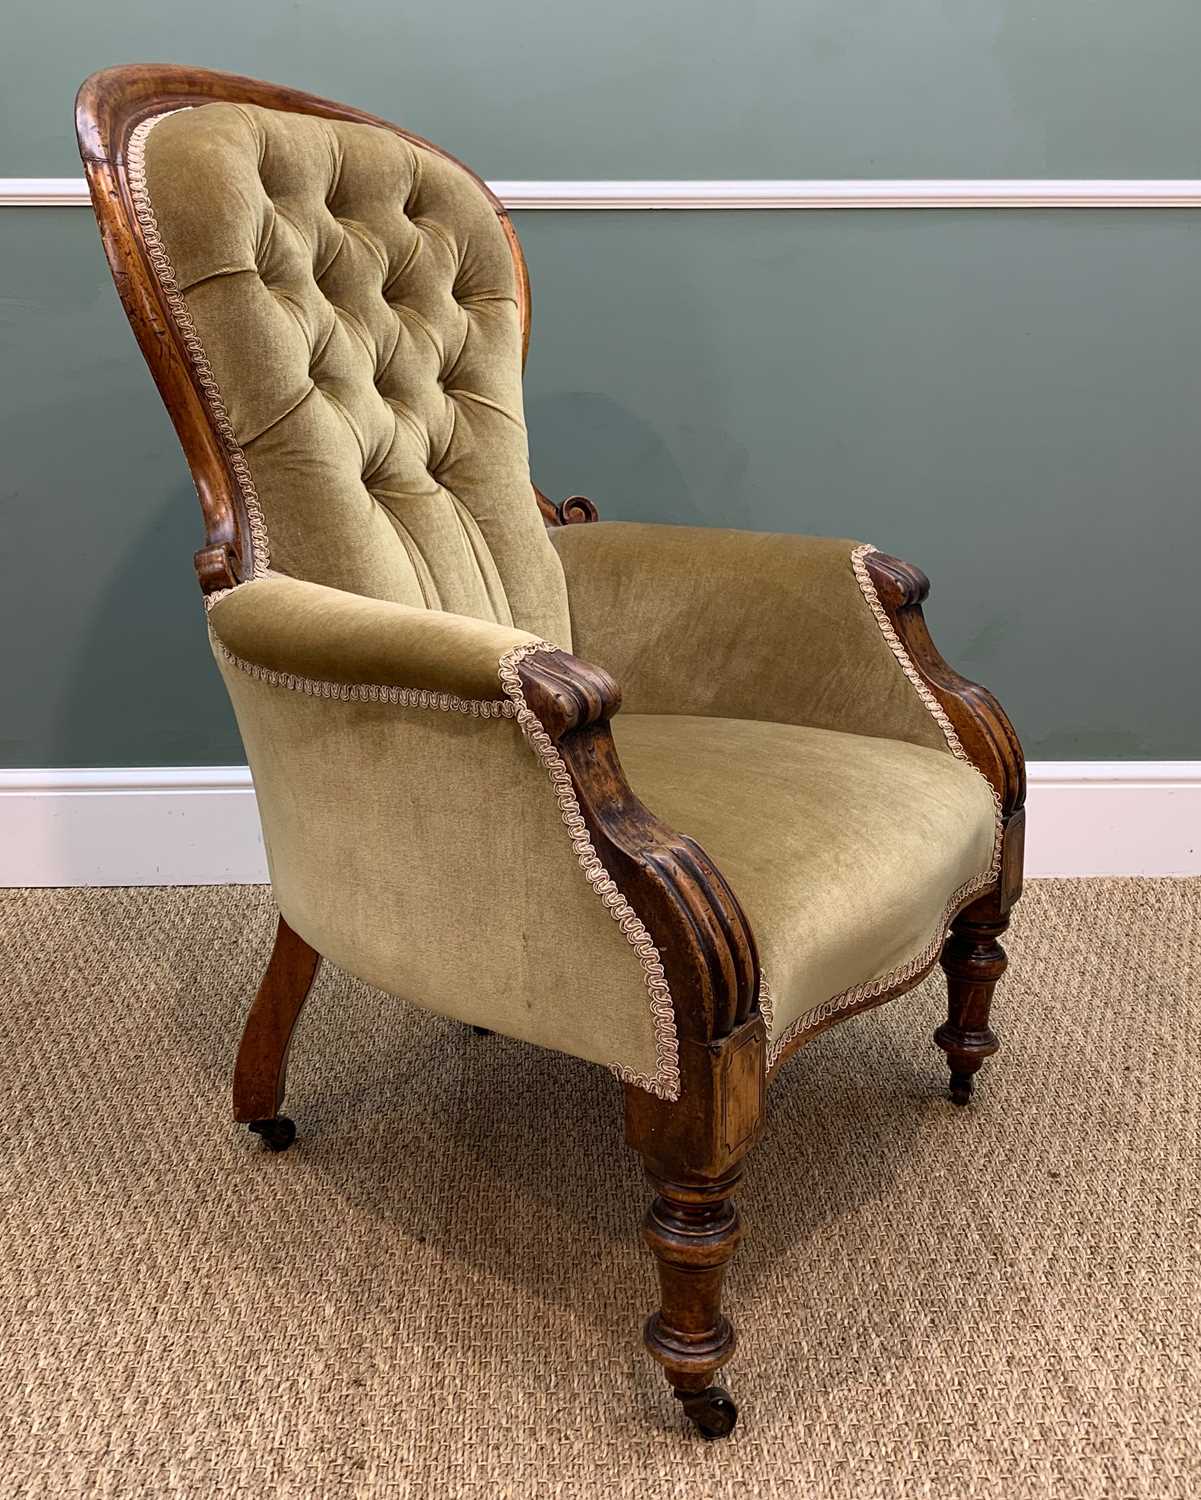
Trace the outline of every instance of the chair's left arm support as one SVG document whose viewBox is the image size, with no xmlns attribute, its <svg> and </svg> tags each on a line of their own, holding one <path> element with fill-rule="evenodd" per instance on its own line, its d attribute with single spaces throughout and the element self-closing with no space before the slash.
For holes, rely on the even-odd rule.
<svg viewBox="0 0 1201 1500">
<path fill-rule="evenodd" d="M 669 827 L 636 797 L 620 764 L 609 721 L 620 706 L 620 689 L 608 673 L 565 652 L 540 650 L 526 655 L 516 667 L 525 707 L 537 722 L 526 733 L 544 731 L 564 765 L 597 854 L 618 887 L 645 922 L 659 948 L 674 999 L 679 1036 L 707 1042 L 729 1034 L 745 1022 L 757 1006 L 758 960 L 749 922 L 717 866 L 697 843 Z"/>
<path fill-rule="evenodd" d="M 620 705 L 620 692 L 610 675 L 565 653 L 537 651 L 526 656 L 517 667 L 523 701 L 561 757 L 593 845 L 613 880 L 653 933 L 671 989 L 679 1038 L 680 1100 L 670 1104 L 633 1085 L 626 1088 L 626 1136 L 650 1168 L 677 1179 L 702 1181 L 732 1169 L 756 1137 L 762 1121 L 766 1070 L 766 1035 L 758 1004 L 759 962 L 750 923 L 719 869 L 699 845 L 667 826 L 639 801 L 624 775 L 608 721 Z"/>
</svg>

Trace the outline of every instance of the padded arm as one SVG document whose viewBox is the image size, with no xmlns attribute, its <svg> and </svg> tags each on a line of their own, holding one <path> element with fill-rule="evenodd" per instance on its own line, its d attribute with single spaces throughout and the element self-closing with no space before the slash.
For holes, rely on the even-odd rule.
<svg viewBox="0 0 1201 1500">
<path fill-rule="evenodd" d="M 623 1078 L 670 1100 L 696 1066 L 692 1040 L 725 1035 L 750 1017 L 758 981 L 753 939 L 734 895 L 700 848 L 656 819 L 631 792 L 616 758 L 608 721 L 621 702 L 616 684 L 601 670 L 507 627 L 384 603 L 274 575 L 237 588 L 209 611 L 214 645 L 252 766 L 275 893 L 285 918 L 310 945 L 369 982 L 462 1018 L 614 1066 Z"/>
<path fill-rule="evenodd" d="M 209 622 L 218 644 L 234 657 L 261 669 L 323 682 L 422 689 L 466 699 L 496 700 L 500 695 L 498 668 L 501 657 L 518 646 L 532 644 L 536 638 L 524 631 L 468 617 L 365 597 L 306 581 L 275 575 L 241 585 L 219 600 L 209 611 Z"/>
<path fill-rule="evenodd" d="M 551 532 L 567 576 L 574 645 L 577 654 L 601 663 L 619 680 L 628 712 L 695 714 L 795 723 L 894 738 L 945 750 L 946 739 L 901 668 L 854 570 L 854 542 L 802 536 L 627 523 L 564 526 Z"/>
<path fill-rule="evenodd" d="M 275 896 L 286 921 L 311 947 L 371 984 L 446 1014 L 618 1068 L 655 1089 L 674 1091 L 679 1073 L 657 1020 L 663 971 L 642 927 L 600 898 L 586 842 L 565 825 L 570 809 L 567 791 L 556 782 L 557 760 L 523 695 L 527 688 L 540 714 L 568 725 L 615 706 L 616 693 L 601 675 L 584 684 L 584 663 L 533 643 L 525 634 L 477 621 L 407 609 L 279 577 L 240 586 L 210 610 L 213 643 L 251 765 Z"/>
</svg>

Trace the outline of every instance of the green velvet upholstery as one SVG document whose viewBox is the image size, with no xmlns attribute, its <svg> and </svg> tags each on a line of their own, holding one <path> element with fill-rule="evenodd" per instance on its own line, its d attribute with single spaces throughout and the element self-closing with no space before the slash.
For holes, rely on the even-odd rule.
<svg viewBox="0 0 1201 1500">
<path fill-rule="evenodd" d="M 990 868 L 997 819 L 991 791 L 978 771 L 953 756 L 906 742 L 784 724 L 710 717 L 622 714 L 614 719 L 614 733 L 624 768 L 638 796 L 667 822 L 699 841 L 730 882 L 751 921 L 771 996 L 769 1035 L 773 1042 L 835 997 L 889 974 L 940 942 L 946 931 L 945 907 L 951 895 Z"/>
<path fill-rule="evenodd" d="M 225 650 L 240 660 L 263 669 L 331 683 L 372 685 L 429 690 L 473 700 L 494 700 L 501 697 L 496 666 L 505 652 L 538 639 L 529 633 L 469 617 L 363 597 L 302 580 L 272 576 L 249 582 L 218 599 L 209 612 L 210 627 Z"/>
<path fill-rule="evenodd" d="M 277 571 L 374 597 L 515 625 L 570 645 L 563 577 L 532 500 L 521 392 L 521 333 L 511 252 L 495 211 L 475 180 L 455 164 L 384 129 L 235 104 L 211 104 L 160 117 L 145 139 L 145 180 L 162 239 L 254 482 L 269 536 L 270 564 Z"/>
<path fill-rule="evenodd" d="M 523 737 L 503 659 L 546 639 L 612 671 L 625 695 L 614 736 L 633 789 L 656 815 L 706 848 L 748 911 L 764 964 L 762 1004 L 776 1043 L 861 988 L 931 957 L 953 901 L 991 877 L 997 808 L 985 778 L 954 753 L 882 632 L 848 542 L 655 526 L 574 525 L 548 540 L 530 486 L 521 396 L 521 341 L 513 260 L 496 212 L 478 183 L 456 165 L 381 128 L 217 103 L 165 115 L 142 137 L 146 196 L 136 207 L 161 245 L 164 290 L 179 297 L 197 379 L 236 458 L 257 538 L 254 577 L 211 603 L 209 627 L 253 771 L 273 883 L 283 916 L 312 947 L 383 990 L 461 1019 L 604 1064 L 673 1098 L 655 989 L 658 953 L 638 949 L 639 914 L 601 900 L 584 872 L 588 857 L 534 740 Z"/>
<path fill-rule="evenodd" d="M 712 714 L 732 718 L 769 720 L 892 738 L 946 752 L 946 738 L 899 668 L 851 568 L 854 542 L 801 536 L 661 525 L 604 522 L 560 528 L 553 537 L 567 576 L 575 653 L 608 669 L 622 686 L 624 709 L 638 713 Z"/>
<path fill-rule="evenodd" d="M 545 774 L 513 721 L 363 699 L 332 698 L 254 675 L 218 657 L 252 767 L 274 893 L 288 924 L 322 954 L 390 994 L 495 1031 L 652 1078 L 656 1072 L 655 1034 L 641 967 L 620 928 L 583 878 Z"/>
<path fill-rule="evenodd" d="M 474 1023 L 646 1075 L 655 1074 L 654 1036 L 644 985 L 630 947 L 582 877 L 544 777 L 512 721 L 302 689 L 327 683 L 422 688 L 474 702 L 499 700 L 499 656 L 532 638 L 501 627 L 351 596 L 316 585 L 270 578 L 237 589 L 214 605 L 209 622 L 255 776 L 273 884 L 284 916 L 314 947 L 381 988 Z M 948 754 L 902 741 L 764 721 L 622 713 L 613 721 L 617 746 L 633 790 L 661 817 L 702 844 L 728 878 L 750 917 L 771 989 L 772 1040 L 835 996 L 890 973 L 941 937 L 946 903 L 961 887 L 990 868 L 996 811 L 988 785 L 974 768 Z M 553 891 L 553 921 L 541 917 Z"/>
</svg>

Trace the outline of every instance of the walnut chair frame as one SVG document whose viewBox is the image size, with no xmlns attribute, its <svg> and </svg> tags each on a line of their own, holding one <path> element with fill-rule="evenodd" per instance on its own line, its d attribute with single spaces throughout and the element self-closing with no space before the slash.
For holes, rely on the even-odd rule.
<svg viewBox="0 0 1201 1500">
<path fill-rule="evenodd" d="M 714 1378 L 735 1350 L 735 1332 L 722 1310 L 722 1279 L 741 1238 L 733 1195 L 762 1122 L 768 1069 L 756 942 L 747 919 L 721 872 L 698 845 L 657 819 L 633 794 L 617 756 L 609 722 L 620 706 L 619 687 L 605 671 L 558 650 L 533 652 L 518 664 L 521 692 L 562 758 L 589 835 L 604 864 L 656 935 L 675 1004 L 682 1088 L 676 1102 L 625 1084 L 625 1140 L 641 1157 L 655 1193 L 643 1229 L 659 1270 L 660 1305 L 645 1327 L 645 1343 L 702 1436 L 724 1436 L 735 1426 L 736 1405 Z M 128 148 L 132 131 L 152 113 L 219 100 L 378 126 L 446 158 L 439 148 L 361 111 L 252 79 L 174 66 L 136 65 L 99 72 L 84 83 L 77 100 L 77 134 L 103 244 L 125 311 L 182 444 L 200 500 L 206 536 L 194 559 L 201 588 L 209 597 L 252 577 L 254 538 L 233 468 L 176 318 L 153 271 L 151 249 L 131 195 Z M 989 1026 L 990 1000 L 1007 961 L 999 941 L 1021 889 L 1024 785 L 1023 754 L 1009 721 L 991 694 L 952 671 L 933 645 L 921 614 L 929 583 L 919 570 L 878 552 L 864 558 L 886 630 L 900 643 L 914 684 L 932 696 L 998 800 L 1002 832 L 996 881 L 966 898 L 952 918 L 941 956 L 949 991 L 948 1017 L 934 1037 L 949 1062 L 951 1099 L 967 1105 L 978 1068 L 999 1046 Z M 322 958 L 280 918 L 273 954 L 247 1020 L 234 1075 L 234 1114 L 277 1151 L 291 1144 L 295 1126 L 281 1114 L 289 1043 Z M 824 1018 L 788 1041 L 775 1065 L 827 1027 L 896 997 L 922 980 L 936 958 L 919 971 Z M 593 504 L 577 495 L 555 505 L 536 489 L 532 496 L 549 528 L 595 521 Z M 525 348 L 529 328 L 529 290 L 522 250 L 502 206 L 488 194 L 512 250 Z"/>
</svg>

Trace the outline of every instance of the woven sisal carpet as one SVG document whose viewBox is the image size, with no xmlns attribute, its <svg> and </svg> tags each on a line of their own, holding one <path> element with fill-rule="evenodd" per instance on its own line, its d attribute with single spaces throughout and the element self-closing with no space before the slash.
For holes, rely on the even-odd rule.
<svg viewBox="0 0 1201 1500">
<path fill-rule="evenodd" d="M 1193 1497 L 1201 1483 L 1201 881 L 1041 882 L 1020 907 L 996 1018 L 1007 1049 L 987 1067 L 978 1105 L 960 1113 L 942 1098 L 942 1062 L 928 1042 L 942 1005 L 936 984 L 822 1037 L 790 1064 L 771 1094 L 769 1132 L 752 1157 L 741 1204 L 749 1234 L 728 1286 L 743 1345 L 728 1375 L 742 1418 L 729 1443 L 703 1446 L 687 1430 L 637 1337 L 652 1300 L 652 1270 L 635 1232 L 647 1193 L 620 1139 L 619 1086 L 601 1070 L 471 1031 L 390 1002 L 328 970 L 310 1002 L 294 1056 L 290 1105 L 302 1137 L 290 1153 L 273 1157 L 228 1120 L 227 1084 L 241 1013 L 268 953 L 273 917 L 264 888 L 0 892 L 4 1084 L 0 1121 L 0 1492 L 3 1496 L 374 1497 L 854 1497 L 859 1500 Z"/>
</svg>

